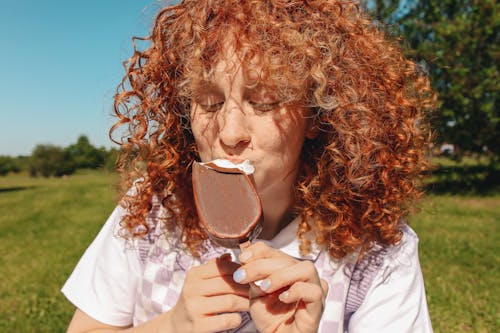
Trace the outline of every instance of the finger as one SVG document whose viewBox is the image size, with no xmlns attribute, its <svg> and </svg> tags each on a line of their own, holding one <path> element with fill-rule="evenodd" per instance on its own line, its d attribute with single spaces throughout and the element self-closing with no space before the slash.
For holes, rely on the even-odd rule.
<svg viewBox="0 0 500 333">
<path fill-rule="evenodd" d="M 247 283 L 267 278 L 271 274 L 277 270 L 283 269 L 288 266 L 296 264 L 294 260 L 285 256 L 280 258 L 265 259 L 261 259 L 249 262 L 243 265 L 234 272 L 233 277 L 233 281 L 240 283 Z"/>
<path fill-rule="evenodd" d="M 195 312 L 205 315 L 211 315 L 221 313 L 232 312 L 249 311 L 249 298 L 230 294 L 225 295 L 221 295 L 209 297 L 205 297 L 198 299 L 194 305 L 198 310 Z"/>
<path fill-rule="evenodd" d="M 242 319 L 240 313 L 225 313 L 217 315 L 208 316 L 200 320 L 198 325 L 194 329 L 195 332 L 216 332 L 230 330 L 236 328 L 241 325 Z"/>
<path fill-rule="evenodd" d="M 322 289 L 319 285 L 311 283 L 303 282 L 296 282 L 287 290 L 281 293 L 278 298 L 284 303 L 289 304 L 300 301 L 304 303 L 306 311 L 311 315 L 317 315 L 322 313 L 324 306 L 324 294 Z"/>
<path fill-rule="evenodd" d="M 323 291 L 323 295 L 326 297 L 327 294 L 328 296 L 329 287 L 328 283 L 323 279 L 320 279 L 320 284 Z"/>
<path fill-rule="evenodd" d="M 249 284 L 240 284 L 233 281 L 232 276 L 223 276 L 205 280 L 201 283 L 197 283 L 191 287 L 193 288 L 192 292 L 195 294 L 205 296 L 214 296 L 226 294 L 234 294 L 240 296 L 248 297 L 249 289 Z"/>
<path fill-rule="evenodd" d="M 247 263 L 259 259 L 267 258 L 271 258 L 277 256 L 287 256 L 280 251 L 273 248 L 263 242 L 260 241 L 241 248 L 242 251 L 238 258 L 242 264 Z"/>
<path fill-rule="evenodd" d="M 251 284 L 247 284 L 250 286 L 249 291 L 249 295 L 248 293 L 249 299 L 254 299 L 262 296 L 267 295 L 266 293 L 261 290 L 259 286 L 258 286 L 254 283 L 249 283 Z"/>
<path fill-rule="evenodd" d="M 307 260 L 298 262 L 293 265 L 285 267 L 279 270 L 276 270 L 260 283 L 260 288 L 267 293 L 271 293 L 282 288 L 289 286 L 299 281 L 306 282 L 318 285 L 321 290 L 321 283 L 316 269 L 313 263 Z"/>
<path fill-rule="evenodd" d="M 227 256 L 223 258 L 219 258 L 213 259 L 201 265 L 193 267 L 187 271 L 187 275 L 186 277 L 202 279 L 208 279 L 220 276 L 228 275 L 232 275 L 237 268 L 239 268 L 239 264 L 231 261 Z"/>
</svg>

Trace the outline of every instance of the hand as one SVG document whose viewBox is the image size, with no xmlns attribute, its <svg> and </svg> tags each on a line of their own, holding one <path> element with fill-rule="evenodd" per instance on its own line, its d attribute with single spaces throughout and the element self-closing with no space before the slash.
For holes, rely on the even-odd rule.
<svg viewBox="0 0 500 333">
<path fill-rule="evenodd" d="M 328 289 L 328 285 L 325 281 L 320 279 L 314 264 L 308 260 L 300 261 L 266 245 L 262 241 L 244 248 L 239 258 L 243 265 L 234 273 L 233 278 L 240 283 L 251 283 L 250 296 L 250 311 L 253 320 L 258 330 L 263 333 L 272 332 L 293 332 L 302 333 L 317 332 L 322 314 Z"/>
<path fill-rule="evenodd" d="M 214 259 L 202 265 L 192 268 L 187 272 L 181 294 L 174 308 L 169 312 L 170 322 L 170 332 L 216 332 L 238 327 L 242 321 L 239 311 L 249 311 L 249 302 L 248 297 L 249 289 L 248 285 L 237 284 L 232 279 L 232 275 L 239 265 L 231 261 L 228 253 L 219 258 Z"/>
</svg>

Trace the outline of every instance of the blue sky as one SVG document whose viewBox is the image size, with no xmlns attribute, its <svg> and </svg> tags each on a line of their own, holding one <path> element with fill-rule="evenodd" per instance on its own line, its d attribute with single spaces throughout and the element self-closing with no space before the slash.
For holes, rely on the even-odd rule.
<svg viewBox="0 0 500 333">
<path fill-rule="evenodd" d="M 82 1 L 60 0 L 0 0 L 0 121 L 0 155 L 29 155 L 36 144 L 54 144 L 64 147 L 75 142 L 79 135 L 86 134 L 93 145 L 109 147 L 113 146 L 108 137 L 108 130 L 113 121 L 111 114 L 112 98 L 116 87 L 124 73 L 122 62 L 132 54 L 131 36 L 143 36 L 148 33 L 155 14 L 160 6 L 158 0 L 88 0 Z"/>
</svg>

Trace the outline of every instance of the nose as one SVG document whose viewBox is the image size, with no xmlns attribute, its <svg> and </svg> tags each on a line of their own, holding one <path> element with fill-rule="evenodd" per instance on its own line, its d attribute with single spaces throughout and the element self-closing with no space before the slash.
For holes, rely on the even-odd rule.
<svg viewBox="0 0 500 333">
<path fill-rule="evenodd" d="M 249 126 L 247 117 L 241 107 L 235 103 L 229 106 L 219 114 L 219 137 L 222 147 L 226 149 L 231 148 L 245 148 L 250 142 L 251 138 L 249 130 Z"/>
</svg>

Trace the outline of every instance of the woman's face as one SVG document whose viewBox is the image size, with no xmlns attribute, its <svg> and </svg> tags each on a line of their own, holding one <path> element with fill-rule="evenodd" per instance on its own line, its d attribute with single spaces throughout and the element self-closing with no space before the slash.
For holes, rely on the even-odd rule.
<svg viewBox="0 0 500 333">
<path fill-rule="evenodd" d="M 191 126 L 201 159 L 205 162 L 215 159 L 228 159 L 235 163 L 241 162 L 248 158 L 255 167 L 254 179 L 262 200 L 276 196 L 293 194 L 293 188 L 299 168 L 299 157 L 305 137 L 310 136 L 309 122 L 305 117 L 305 111 L 299 107 L 283 106 L 273 93 L 261 87 L 249 88 L 237 57 L 233 54 L 228 59 L 217 64 L 211 82 L 198 92 L 191 104 Z"/>
</svg>

